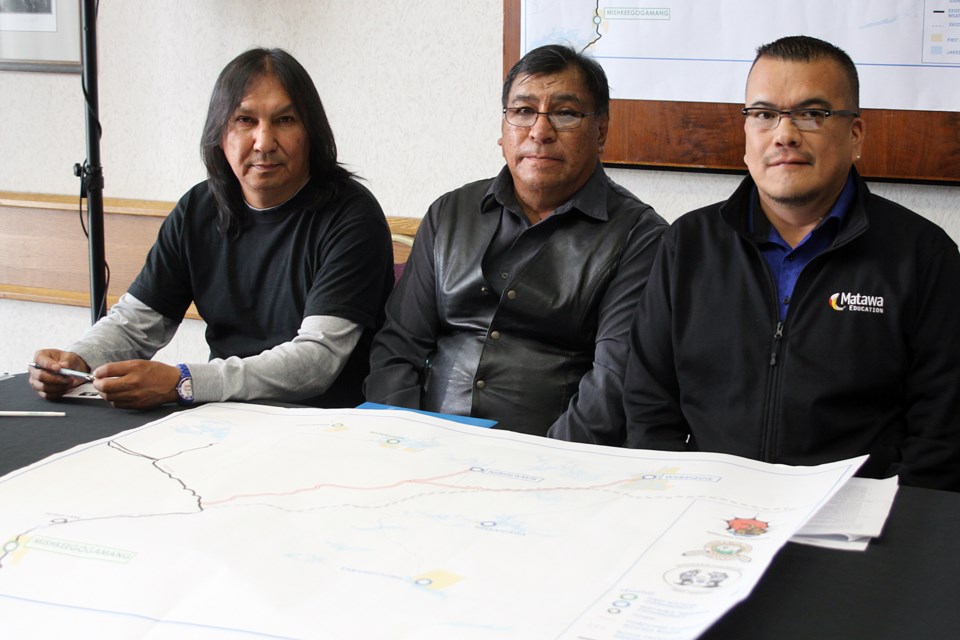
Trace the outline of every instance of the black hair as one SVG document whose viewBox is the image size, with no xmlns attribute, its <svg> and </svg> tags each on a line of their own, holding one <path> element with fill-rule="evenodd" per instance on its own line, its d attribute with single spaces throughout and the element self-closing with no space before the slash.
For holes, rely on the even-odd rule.
<svg viewBox="0 0 960 640">
<path fill-rule="evenodd" d="M 800 35 L 784 37 L 759 47 L 753 65 L 761 58 L 765 57 L 788 61 L 810 62 L 826 58 L 834 61 L 839 64 L 846 78 L 853 101 L 852 109 L 859 110 L 859 80 L 856 66 L 848 54 L 837 46 L 822 40 L 808 36 Z"/>
<path fill-rule="evenodd" d="M 603 68 L 591 57 L 565 45 L 552 44 L 539 47 L 528 52 L 510 69 L 504 81 L 502 92 L 502 106 L 506 107 L 512 87 L 518 76 L 560 73 L 570 68 L 578 68 L 594 103 L 594 110 L 597 115 L 608 114 L 610 98 L 608 80 Z"/>
<path fill-rule="evenodd" d="M 353 175 L 338 163 L 335 139 L 315 85 L 306 70 L 292 55 L 281 49 L 256 48 L 245 52 L 233 59 L 221 72 L 214 86 L 201 139 L 201 156 L 207 171 L 210 188 L 218 206 L 218 227 L 224 235 L 239 235 L 242 231 L 241 216 L 245 206 L 240 183 L 227 160 L 221 145 L 231 117 L 242 101 L 252 80 L 264 76 L 274 76 L 287 92 L 306 131 L 309 142 L 309 166 L 312 180 L 328 199 L 333 197 L 338 187 Z"/>
</svg>

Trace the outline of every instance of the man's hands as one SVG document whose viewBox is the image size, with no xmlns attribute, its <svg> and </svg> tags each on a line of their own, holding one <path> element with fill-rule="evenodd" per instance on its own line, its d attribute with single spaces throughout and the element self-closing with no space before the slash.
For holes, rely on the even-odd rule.
<svg viewBox="0 0 960 640">
<path fill-rule="evenodd" d="M 59 398 L 70 389 L 83 383 L 80 378 L 52 373 L 62 368 L 66 368 L 89 372 L 89 367 L 84 360 L 74 353 L 55 349 L 41 349 L 34 354 L 34 363 L 41 368 L 29 367 L 29 383 L 41 397 L 50 400 Z"/>
<path fill-rule="evenodd" d="M 180 379 L 180 372 L 177 367 L 149 360 L 129 360 L 105 364 L 99 367 L 93 372 L 95 379 L 93 384 L 103 398 L 115 407 L 129 409 L 146 409 L 177 400 L 176 387 Z"/>
<path fill-rule="evenodd" d="M 133 409 L 146 409 L 177 400 L 176 386 L 181 378 L 177 367 L 146 360 L 129 360 L 102 365 L 92 372 L 94 379 L 93 385 L 103 399 L 118 408 Z M 59 398 L 70 389 L 82 383 L 82 380 L 30 367 L 29 382 L 41 397 L 50 400 Z M 54 349 L 43 349 L 35 353 L 34 362 L 40 367 L 56 371 L 63 367 L 89 372 L 89 366 L 77 354 Z"/>
</svg>

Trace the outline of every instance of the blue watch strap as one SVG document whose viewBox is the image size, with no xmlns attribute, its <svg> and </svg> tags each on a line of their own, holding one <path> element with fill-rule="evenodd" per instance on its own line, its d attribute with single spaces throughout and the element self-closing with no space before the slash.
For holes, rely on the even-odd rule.
<svg viewBox="0 0 960 640">
<path fill-rule="evenodd" d="M 177 384 L 176 389 L 178 397 L 177 402 L 182 406 L 188 406 L 194 404 L 194 393 L 192 383 L 192 376 L 187 364 L 178 364 L 177 366 L 180 372 L 180 379 Z"/>
</svg>

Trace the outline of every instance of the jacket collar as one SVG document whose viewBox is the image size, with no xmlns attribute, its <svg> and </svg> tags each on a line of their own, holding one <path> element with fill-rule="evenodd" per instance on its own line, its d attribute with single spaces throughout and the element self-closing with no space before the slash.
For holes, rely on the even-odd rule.
<svg viewBox="0 0 960 640">
<path fill-rule="evenodd" d="M 600 162 L 598 162 L 593 173 L 586 183 L 566 202 L 558 207 L 551 216 L 564 214 L 570 211 L 576 211 L 600 221 L 605 221 L 609 219 L 607 208 L 607 189 L 609 181 Z M 515 194 L 512 176 L 509 171 L 508 167 L 504 166 L 480 201 L 480 213 L 499 211 L 500 207 L 505 207 L 522 215 L 522 209 Z"/>
<path fill-rule="evenodd" d="M 757 211 L 761 211 L 755 183 L 749 173 L 728 200 L 721 204 L 719 212 L 724 221 L 742 236 L 753 241 L 757 232 L 763 233 L 765 240 L 768 227 L 762 224 L 757 224 L 757 229 L 751 231 L 750 215 L 751 205 Z M 853 202 L 841 221 L 841 226 L 833 246 L 840 245 L 861 234 L 869 228 L 869 221 L 866 206 L 870 193 L 866 183 L 853 166 L 851 172 L 856 191 Z"/>
</svg>

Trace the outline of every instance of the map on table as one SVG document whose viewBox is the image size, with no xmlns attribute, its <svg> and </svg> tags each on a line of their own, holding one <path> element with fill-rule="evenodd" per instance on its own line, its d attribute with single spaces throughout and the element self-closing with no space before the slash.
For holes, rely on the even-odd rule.
<svg viewBox="0 0 960 640">
<path fill-rule="evenodd" d="M 848 480 L 864 458 L 811 467 L 769 465 L 725 455 L 657 452 L 577 444 L 463 425 L 405 411 L 322 410 L 221 403 L 181 412 L 110 438 L 77 447 L 0 478 L 0 635 L 5 638 L 76 637 L 78 630 L 101 639 L 396 638 L 694 638 L 750 592 L 780 547 Z"/>
</svg>

